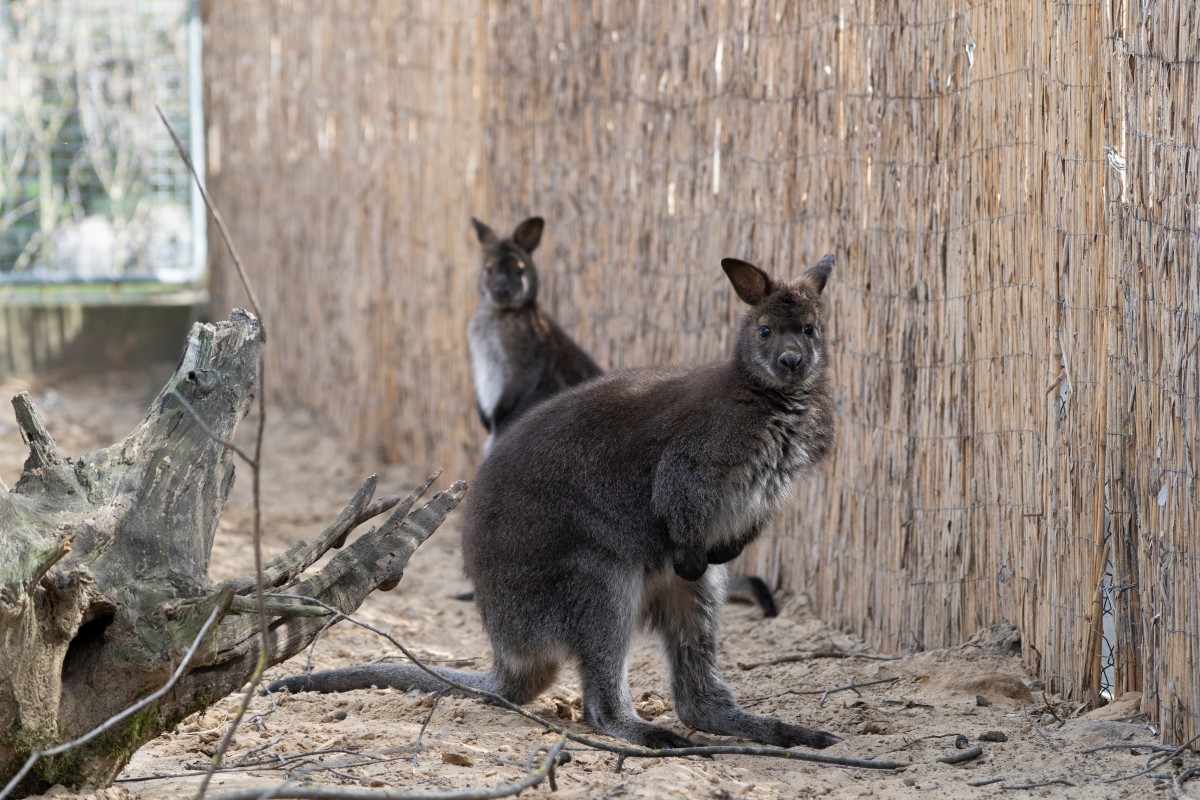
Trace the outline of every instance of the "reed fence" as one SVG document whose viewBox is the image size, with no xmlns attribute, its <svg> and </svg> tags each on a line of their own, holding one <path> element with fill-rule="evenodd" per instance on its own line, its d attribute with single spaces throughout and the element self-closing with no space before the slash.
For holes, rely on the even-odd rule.
<svg viewBox="0 0 1200 800">
<path fill-rule="evenodd" d="M 1003 619 L 1022 629 L 1025 656 L 1052 690 L 1085 700 L 1136 690 L 1171 742 L 1200 734 L 1200 514 L 1197 464 L 1200 412 L 1200 13 L 1194 3 L 1052 2 L 694 0 L 686 3 L 424 2 L 209 2 L 205 12 L 210 186 L 256 276 L 272 333 L 267 377 L 276 399 L 301 404 L 385 457 L 470 477 L 481 444 L 466 356 L 465 323 L 473 308 L 477 255 L 469 215 L 506 229 L 535 212 L 549 221 L 538 253 L 544 303 L 605 367 L 708 360 L 725 355 L 739 307 L 718 266 L 732 254 L 790 275 L 832 250 L 839 262 L 829 288 L 841 437 L 833 460 L 800 487 L 791 509 L 740 563 L 810 597 L 823 615 L 888 650 L 952 645 Z M 244 302 L 226 256 L 214 246 L 213 313 Z"/>
</svg>

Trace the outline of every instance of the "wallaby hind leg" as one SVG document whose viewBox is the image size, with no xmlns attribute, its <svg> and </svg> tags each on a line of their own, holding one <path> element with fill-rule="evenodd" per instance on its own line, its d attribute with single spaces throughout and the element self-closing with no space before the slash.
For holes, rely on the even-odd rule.
<svg viewBox="0 0 1200 800">
<path fill-rule="evenodd" d="M 802 745 L 821 750 L 841 740 L 831 734 L 745 711 L 739 705 L 721 675 L 716 661 L 718 621 L 725 577 L 723 568 L 711 566 L 699 580 L 690 583 L 668 572 L 648 590 L 652 592 L 647 598 L 646 615 L 649 625 L 660 635 L 670 668 L 673 699 L 678 717 L 689 727 L 713 733 L 733 736 L 782 747 Z"/>
<path fill-rule="evenodd" d="M 525 704 L 535 699 L 552 684 L 557 674 L 560 660 L 554 653 L 535 654 L 523 653 L 517 655 L 495 646 L 494 651 L 494 663 L 491 673 L 494 677 L 495 693 L 516 704 Z"/>
<path fill-rule="evenodd" d="M 637 714 L 630 695 L 627 670 L 628 653 L 636 614 L 629 592 L 612 592 L 610 597 L 620 608 L 604 608 L 589 617 L 587 627 L 573 647 L 579 659 L 579 670 L 582 682 L 584 715 L 585 721 L 596 731 L 652 749 L 693 746 L 686 738 L 665 728 L 645 722 Z"/>
</svg>

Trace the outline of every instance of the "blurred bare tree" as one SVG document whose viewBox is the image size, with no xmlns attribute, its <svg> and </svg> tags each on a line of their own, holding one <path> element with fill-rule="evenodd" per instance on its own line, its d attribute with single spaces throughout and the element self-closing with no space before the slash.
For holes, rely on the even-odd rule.
<svg viewBox="0 0 1200 800">
<path fill-rule="evenodd" d="M 0 0 L 0 280 L 96 280 L 153 276 L 177 280 L 192 275 L 188 180 L 153 109 L 157 102 L 182 132 L 187 130 L 188 102 L 187 0 L 132 4 L 111 0 Z"/>
</svg>

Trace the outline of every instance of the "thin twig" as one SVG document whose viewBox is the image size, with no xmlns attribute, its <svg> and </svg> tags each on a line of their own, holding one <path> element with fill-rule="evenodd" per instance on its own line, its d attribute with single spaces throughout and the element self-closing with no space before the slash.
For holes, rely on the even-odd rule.
<svg viewBox="0 0 1200 800">
<path fill-rule="evenodd" d="M 1146 749 L 1155 752 L 1173 752 L 1175 748 L 1170 746 L 1153 743 L 1112 743 L 1100 745 L 1077 751 L 1080 754 L 1092 754 L 1107 750 L 1122 750 L 1127 749 L 1131 750 L 1142 749 Z"/>
<path fill-rule="evenodd" d="M 343 613 L 337 612 L 329 617 L 317 632 L 307 649 L 306 660 L 306 674 L 312 671 L 312 663 L 317 643 L 325 633 L 335 624 L 339 621 L 348 618 Z M 273 594 L 272 597 L 279 597 L 279 594 Z"/>
<path fill-rule="evenodd" d="M 421 791 L 411 792 L 399 792 L 375 789 L 358 789 L 347 787 L 292 786 L 286 785 L 264 791 L 260 789 L 243 789 L 216 796 L 211 800 L 258 800 L 262 798 L 295 798 L 299 800 L 491 800 L 515 795 L 548 779 L 554 769 L 558 754 L 565 745 L 566 737 L 561 735 L 546 749 L 546 753 L 538 768 L 519 781 L 485 789 L 442 792 Z"/>
<path fill-rule="evenodd" d="M 1062 749 L 1059 745 L 1049 738 L 1049 737 L 1032 718 L 1030 714 L 1027 705 L 1023 709 L 1025 718 L 1035 732 L 1056 752 L 1061 753 Z"/>
<path fill-rule="evenodd" d="M 1041 692 L 1043 699 L 1044 707 L 1061 726 L 1064 722 L 1050 702 L 1044 688 L 1043 688 Z"/>
<path fill-rule="evenodd" d="M 788 690 L 776 694 L 754 698 L 743 701 L 742 705 L 747 706 L 789 695 L 821 695 L 819 705 L 823 705 L 828 695 L 843 691 L 854 691 L 857 695 L 858 689 L 883 684 L 893 684 L 899 681 L 899 676 L 861 683 L 852 681 L 848 684 L 823 689 L 807 690 Z"/>
<path fill-rule="evenodd" d="M 245 764 L 250 757 L 271 747 L 287 738 L 284 734 L 265 743 L 252 748 L 235 760 L 231 766 L 240 766 Z"/>
<path fill-rule="evenodd" d="M 1025 790 L 1060 784 L 1073 787 L 1078 785 L 1066 777 L 1060 777 L 1043 781 L 1033 782 L 1018 784 L 1002 784 L 999 788 L 1003 790 Z"/>
<path fill-rule="evenodd" d="M 1200 740 L 1200 734 L 1198 734 L 1176 748 L 1156 759 L 1152 758 L 1148 760 L 1147 765 L 1141 770 L 1137 772 L 1113 778 L 1104 779 L 1100 782 L 1107 783 L 1113 783 L 1127 780 L 1151 773 L 1159 765 L 1176 757 L 1198 740 Z"/>
<path fill-rule="evenodd" d="M 959 732 L 953 732 L 941 734 L 933 734 L 913 739 L 898 747 L 876 753 L 875 758 L 890 753 L 902 751 L 919 742 L 934 739 L 954 737 L 961 735 Z"/>
<path fill-rule="evenodd" d="M 95 728 L 74 740 L 49 748 L 36 750 L 31 753 L 22 767 L 0 792 L 0 800 L 8 796 L 41 758 L 62 754 L 85 744 L 129 717 L 136 714 L 168 693 L 185 672 L 196 651 L 211 627 L 223 613 L 222 604 L 216 604 L 177 667 L 168 680 L 161 688 L 108 719 Z"/>
<path fill-rule="evenodd" d="M 513 703 L 499 694 L 463 685 L 431 669 L 412 653 L 393 635 L 349 615 L 343 615 L 344 620 L 384 637 L 401 651 L 418 668 L 442 682 L 455 691 L 487 700 L 520 715 L 553 732 L 564 735 L 571 741 L 618 755 L 622 761 L 626 758 L 651 758 L 724 755 L 730 754 L 774 757 L 834 765 L 887 770 L 908 767 L 909 763 L 846 757 L 774 747 L 740 746 L 728 746 L 722 745 L 656 749 L 615 745 L 596 739 L 569 732 L 560 726 Z M 276 596 L 300 600 L 319 605 L 328 605 L 316 598 L 299 595 L 280 594 Z"/>
<path fill-rule="evenodd" d="M 816 659 L 858 659 L 884 661 L 891 661 L 898 660 L 900 656 L 886 656 L 855 652 L 849 652 L 836 649 L 826 649 L 805 653 L 790 654 L 759 662 L 737 662 L 736 666 L 741 670 L 750 670 L 767 666 L 774 666 L 789 663 L 801 662 Z"/>
<path fill-rule="evenodd" d="M 1200 773 L 1200 766 L 1191 766 L 1172 776 L 1172 788 L 1176 798 L 1187 800 L 1192 796 L 1183 787 L 1184 784 Z"/>
<path fill-rule="evenodd" d="M 205 187 L 199 177 L 192 162 L 175 131 L 166 118 L 160 106 L 155 104 L 156 111 L 170 135 L 180 156 L 191 175 L 208 210 L 212 215 L 220 231 L 225 244 L 232 258 L 255 314 L 260 323 L 261 342 L 266 342 L 266 329 L 262 326 L 263 316 L 255 293 L 248 278 L 241 259 L 234 245 L 222 215 L 210 200 Z"/>
<path fill-rule="evenodd" d="M 1001 775 L 988 778 L 965 782 L 967 786 L 978 787 L 989 785 L 1007 780 L 1006 776 Z"/>
<path fill-rule="evenodd" d="M 332 765 L 326 765 L 321 763 L 290 765 L 286 768 L 290 780 L 293 772 L 306 777 L 316 773 L 325 771 L 335 766 L 341 769 L 349 770 L 392 763 L 408 758 L 408 755 L 383 758 L 370 757 L 368 753 L 366 760 Z"/>
<path fill-rule="evenodd" d="M 414 767 L 418 765 L 418 759 L 424 734 L 439 704 L 441 699 L 449 690 L 447 689 L 437 694 L 432 701 L 430 709 L 423 722 L 413 745 L 413 751 L 411 759 Z"/>
</svg>

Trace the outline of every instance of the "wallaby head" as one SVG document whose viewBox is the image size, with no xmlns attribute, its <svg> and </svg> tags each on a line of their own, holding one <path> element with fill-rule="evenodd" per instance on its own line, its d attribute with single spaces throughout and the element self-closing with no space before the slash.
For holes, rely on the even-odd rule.
<svg viewBox="0 0 1200 800">
<path fill-rule="evenodd" d="M 544 220 L 540 217 L 531 217 L 520 223 L 510 237 L 502 239 L 488 226 L 475 218 L 471 220 L 482 248 L 482 264 L 479 281 L 480 297 L 499 309 L 514 310 L 526 307 L 535 302 L 538 288 L 538 275 L 531 255 L 538 245 L 544 228 Z"/>
<path fill-rule="evenodd" d="M 828 254 L 794 281 L 777 281 L 753 264 L 734 258 L 723 259 L 722 266 L 739 297 L 752 307 L 743 317 L 737 335 L 735 350 L 738 366 L 751 381 L 766 388 L 790 392 L 810 390 L 824 377 L 828 360 L 825 339 L 825 311 L 822 293 L 834 263 L 834 255 Z"/>
</svg>

